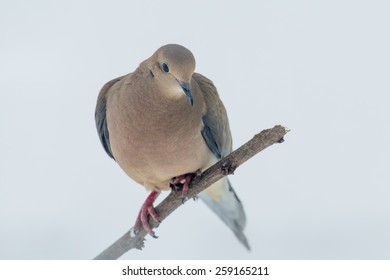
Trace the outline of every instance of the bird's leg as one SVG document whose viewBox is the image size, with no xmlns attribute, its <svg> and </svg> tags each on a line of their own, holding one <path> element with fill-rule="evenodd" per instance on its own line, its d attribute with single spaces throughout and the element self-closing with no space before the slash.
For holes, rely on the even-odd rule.
<svg viewBox="0 0 390 280">
<path fill-rule="evenodd" d="M 198 170 L 194 173 L 189 173 L 175 177 L 173 180 L 173 185 L 176 189 L 180 184 L 182 186 L 181 191 L 181 196 L 184 203 L 184 199 L 187 199 L 188 195 L 188 192 L 191 181 L 197 176 L 198 176 L 201 174 L 201 170 Z"/>
<path fill-rule="evenodd" d="M 180 181 L 183 185 L 181 193 L 181 197 L 184 199 L 186 199 L 188 196 L 188 192 L 190 184 L 192 180 L 192 179 L 197 175 L 193 173 L 189 173 L 178 177 L 182 177 L 182 179 Z"/>
<path fill-rule="evenodd" d="M 145 201 L 141 208 L 134 226 L 134 231 L 137 233 L 142 225 L 146 232 L 152 236 L 152 237 L 157 238 L 148 221 L 148 214 L 151 216 L 154 221 L 160 223 L 159 217 L 158 216 L 153 205 L 155 201 L 159 194 L 159 192 L 154 191 L 150 193 L 150 194 Z"/>
</svg>

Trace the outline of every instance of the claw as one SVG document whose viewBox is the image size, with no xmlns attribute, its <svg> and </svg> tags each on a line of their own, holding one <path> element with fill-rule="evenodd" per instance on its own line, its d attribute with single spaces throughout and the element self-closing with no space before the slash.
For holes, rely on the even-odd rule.
<svg viewBox="0 0 390 280">
<path fill-rule="evenodd" d="M 188 197 L 188 191 L 192 180 L 197 176 L 201 175 L 201 171 L 199 170 L 198 170 L 194 173 L 190 173 L 178 176 L 173 179 L 173 183 L 172 184 L 177 191 L 179 188 L 180 185 L 181 187 L 181 194 L 182 202 L 183 204 Z"/>
<path fill-rule="evenodd" d="M 153 191 L 147 198 L 142 206 L 138 216 L 135 224 L 133 228 L 135 233 L 139 232 L 141 225 L 145 230 L 148 234 L 155 238 L 157 238 L 148 221 L 148 215 L 150 215 L 155 222 L 160 223 L 159 217 L 158 216 L 154 208 L 153 204 L 157 197 L 158 197 L 159 193 L 155 191 Z"/>
</svg>

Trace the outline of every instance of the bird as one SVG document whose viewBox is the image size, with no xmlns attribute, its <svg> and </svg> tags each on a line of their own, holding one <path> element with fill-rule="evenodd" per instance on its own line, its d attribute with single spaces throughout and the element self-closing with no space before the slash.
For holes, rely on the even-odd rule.
<svg viewBox="0 0 390 280">
<path fill-rule="evenodd" d="M 133 228 L 137 232 L 142 226 L 151 237 L 156 237 L 148 221 L 149 215 L 155 222 L 160 222 L 153 204 L 161 192 L 171 190 L 172 186 L 181 187 L 182 197 L 186 198 L 189 186 L 193 178 L 228 154 L 232 151 L 232 138 L 227 113 L 216 88 L 211 80 L 195 71 L 196 61 L 191 51 L 185 47 L 177 44 L 168 44 L 159 48 L 148 58 L 140 63 L 133 72 L 111 80 L 102 87 L 98 96 L 95 113 L 95 120 L 99 138 L 105 151 L 131 179 L 146 188 L 150 193 L 143 204 Z M 249 250 L 249 243 L 244 233 L 246 218 L 243 206 L 227 177 L 224 177 L 197 195 L 230 228 L 241 243 Z"/>
</svg>

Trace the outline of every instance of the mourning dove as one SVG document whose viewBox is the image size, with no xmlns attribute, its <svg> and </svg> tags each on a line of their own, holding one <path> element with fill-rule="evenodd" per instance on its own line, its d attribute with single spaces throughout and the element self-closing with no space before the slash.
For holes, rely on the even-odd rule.
<svg viewBox="0 0 390 280">
<path fill-rule="evenodd" d="M 172 185 L 182 185 L 182 195 L 186 197 L 189 185 L 196 173 L 205 170 L 232 151 L 232 139 L 225 107 L 219 97 L 217 90 L 211 81 L 200 74 L 194 72 L 196 63 L 193 54 L 185 47 L 173 43 L 161 47 L 149 58 L 142 62 L 134 72 L 112 80 L 105 84 L 99 94 L 95 114 L 96 125 L 101 142 L 108 155 L 115 160 L 128 176 L 151 192 L 141 208 L 134 229 L 138 231 L 141 225 L 150 235 L 155 236 L 148 222 L 148 215 L 158 222 L 158 216 L 155 211 L 153 204 L 160 192 L 164 190 L 170 190 Z M 249 249 L 249 244 L 243 232 L 246 221 L 243 207 L 228 179 L 224 177 L 199 194 L 200 198 L 213 210 L 234 233 L 242 244 Z"/>
</svg>

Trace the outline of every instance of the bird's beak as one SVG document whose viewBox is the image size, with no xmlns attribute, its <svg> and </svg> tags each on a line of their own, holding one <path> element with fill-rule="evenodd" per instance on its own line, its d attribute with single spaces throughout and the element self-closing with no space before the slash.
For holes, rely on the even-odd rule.
<svg viewBox="0 0 390 280">
<path fill-rule="evenodd" d="M 188 99 L 189 102 L 192 107 L 193 105 L 193 96 L 191 91 L 191 87 L 190 83 L 186 83 L 181 81 L 178 81 L 183 90 L 184 93 Z"/>
</svg>

